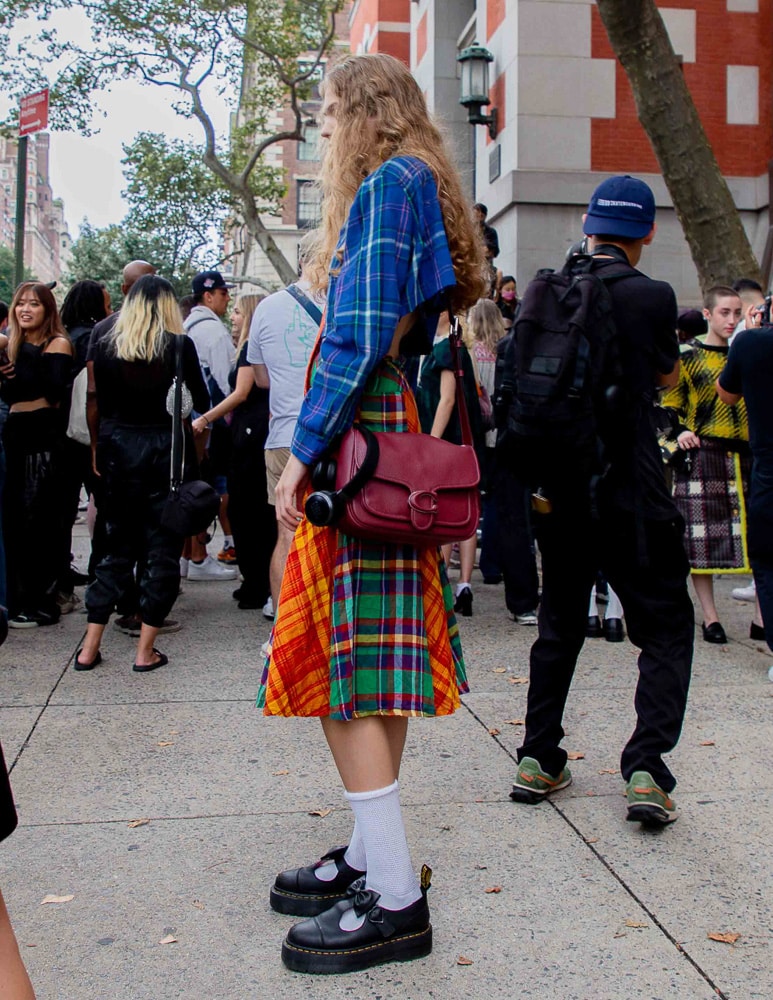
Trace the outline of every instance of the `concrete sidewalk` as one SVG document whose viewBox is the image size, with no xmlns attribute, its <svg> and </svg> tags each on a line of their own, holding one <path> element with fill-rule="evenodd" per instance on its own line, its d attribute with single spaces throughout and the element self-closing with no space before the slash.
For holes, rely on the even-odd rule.
<svg viewBox="0 0 773 1000">
<path fill-rule="evenodd" d="M 718 582 L 720 612 L 732 642 L 723 648 L 696 641 L 694 678 L 683 738 L 673 757 L 681 819 L 659 834 L 626 823 L 618 754 L 632 727 L 636 652 L 631 645 L 589 640 L 582 654 L 565 721 L 567 748 L 583 756 L 572 763 L 574 785 L 535 808 L 509 801 L 526 702 L 528 650 L 536 630 L 515 626 L 503 610 L 502 587 L 475 586 L 475 616 L 461 621 L 472 692 L 454 718 L 412 723 L 400 785 L 415 865 L 426 861 L 434 870 L 431 904 L 436 945 L 430 958 L 343 977 L 321 978 L 291 974 L 280 964 L 279 945 L 293 919 L 270 912 L 267 891 L 277 870 L 314 860 L 324 849 L 346 841 L 352 823 L 316 721 L 266 719 L 254 708 L 259 648 L 270 628 L 259 612 L 237 611 L 231 584 L 187 583 L 174 613 L 186 627 L 158 642 L 171 664 L 147 676 L 131 672 L 135 642 L 109 626 L 99 669 L 74 674 L 71 663 L 86 623 L 83 614 L 71 614 L 55 627 L 12 633 L 0 653 L 0 730 L 20 815 L 20 828 L 0 849 L 0 881 L 40 1000 L 318 998 L 462 998 L 560 1000 L 769 999 L 773 993 L 773 832 L 770 652 L 747 639 L 752 607 L 731 601 L 730 589 L 746 578 Z M 709 939 L 710 934 L 740 935 L 733 944 Z M 72 900 L 41 905 L 48 894 Z"/>
</svg>

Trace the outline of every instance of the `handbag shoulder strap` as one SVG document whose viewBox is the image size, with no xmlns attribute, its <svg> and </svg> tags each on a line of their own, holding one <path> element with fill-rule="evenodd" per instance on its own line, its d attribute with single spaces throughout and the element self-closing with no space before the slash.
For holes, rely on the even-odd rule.
<svg viewBox="0 0 773 1000">
<path fill-rule="evenodd" d="M 294 282 L 284 289 L 300 304 L 317 326 L 321 323 L 322 317 L 322 311 L 316 305 Z"/>
<path fill-rule="evenodd" d="M 461 431 L 462 443 L 466 445 L 473 446 L 472 432 L 463 387 L 463 373 L 461 348 L 462 344 L 462 334 L 461 325 L 458 317 L 454 315 L 449 307 L 448 311 L 451 327 L 449 334 L 449 342 L 451 350 L 451 356 L 456 385 L 456 402 Z"/>
<path fill-rule="evenodd" d="M 172 441 L 170 465 L 170 485 L 172 490 L 177 489 L 182 481 L 183 465 L 184 460 L 183 455 L 182 398 L 183 364 L 183 335 L 173 335 L 174 341 L 174 353 L 175 365 L 172 423 Z"/>
</svg>

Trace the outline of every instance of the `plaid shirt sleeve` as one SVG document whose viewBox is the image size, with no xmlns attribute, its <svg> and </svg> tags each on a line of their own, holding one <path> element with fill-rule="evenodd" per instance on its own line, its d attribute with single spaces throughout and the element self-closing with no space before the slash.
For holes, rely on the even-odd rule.
<svg viewBox="0 0 773 1000">
<path fill-rule="evenodd" d="M 354 200 L 343 234 L 343 258 L 338 275 L 332 275 L 328 292 L 328 309 L 317 369 L 300 411 L 291 450 L 305 464 L 313 464 L 353 422 L 358 401 L 372 371 L 388 353 L 399 318 L 436 298 L 455 281 L 434 179 L 427 166 L 413 157 L 399 157 L 386 162 L 363 182 Z"/>
</svg>

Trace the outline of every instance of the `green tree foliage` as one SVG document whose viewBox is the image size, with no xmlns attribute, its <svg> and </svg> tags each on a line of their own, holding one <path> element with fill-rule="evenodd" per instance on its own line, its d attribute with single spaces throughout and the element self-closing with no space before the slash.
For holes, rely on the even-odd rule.
<svg viewBox="0 0 773 1000">
<path fill-rule="evenodd" d="M 15 255 L 12 249 L 5 246 L 0 245 L 0 300 L 9 305 L 13 296 L 15 285 L 14 277 L 15 273 Z M 24 276 L 25 280 L 31 280 L 34 276 L 30 270 L 25 268 L 25 272 Z"/>
<path fill-rule="evenodd" d="M 19 45 L 8 47 L 0 67 L 0 87 L 16 97 L 47 79 L 51 85 L 51 127 L 87 131 L 92 127 L 93 97 L 123 77 L 133 77 L 171 92 L 177 113 L 197 121 L 204 137 L 201 161 L 231 193 L 248 232 L 261 246 L 284 283 L 294 279 L 295 271 L 276 246 L 259 215 L 276 204 L 280 190 L 275 172 L 265 166 L 264 153 L 276 142 L 302 139 L 305 104 L 334 38 L 334 16 L 343 6 L 343 0 L 82 0 L 42 0 L 36 7 L 38 22 L 23 22 L 29 29 Z M 233 143 L 217 135 L 210 108 L 224 102 L 239 116 Z M 29 7 L 28 0 L 0 0 L 0 27 L 10 28 Z M 282 107 L 291 109 L 290 125 L 277 127 L 276 109 Z M 71 18 L 82 18 L 85 31 L 73 34 Z M 67 35 L 59 31 L 59 21 L 67 22 Z"/>
</svg>

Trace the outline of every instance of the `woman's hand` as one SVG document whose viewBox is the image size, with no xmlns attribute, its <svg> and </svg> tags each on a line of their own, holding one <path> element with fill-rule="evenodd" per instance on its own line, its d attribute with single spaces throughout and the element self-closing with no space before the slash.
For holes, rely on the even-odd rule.
<svg viewBox="0 0 773 1000">
<path fill-rule="evenodd" d="M 677 440 L 678 447 L 682 450 L 688 450 L 700 447 L 700 439 L 695 433 L 689 430 L 686 430 L 678 435 Z"/>
<path fill-rule="evenodd" d="M 101 478 L 101 475 L 97 467 L 97 450 L 96 445 L 91 445 L 91 460 L 92 472 L 96 477 Z"/>
<path fill-rule="evenodd" d="M 9 361 L 5 364 L 0 365 L 0 377 L 4 379 L 11 379 L 15 377 L 15 365 Z"/>
<path fill-rule="evenodd" d="M 202 415 L 192 421 L 192 428 L 194 435 L 199 436 L 205 433 L 210 425 L 206 418 Z"/>
<path fill-rule="evenodd" d="M 303 518 L 302 504 L 304 494 L 310 480 L 310 468 L 296 457 L 291 454 L 275 490 L 277 520 L 293 533 Z"/>
</svg>

